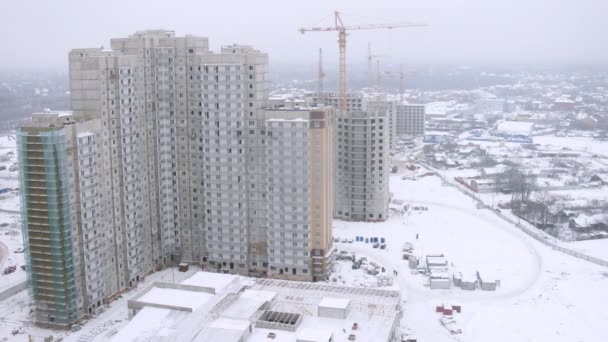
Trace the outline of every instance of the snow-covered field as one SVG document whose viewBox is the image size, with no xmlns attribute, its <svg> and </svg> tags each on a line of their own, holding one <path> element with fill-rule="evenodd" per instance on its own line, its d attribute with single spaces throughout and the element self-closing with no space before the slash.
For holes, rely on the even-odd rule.
<svg viewBox="0 0 608 342">
<path fill-rule="evenodd" d="M 24 264 L 24 253 L 15 253 L 15 250 L 23 247 L 23 242 L 21 233 L 20 220 L 19 215 L 11 214 L 0 212 L 0 224 L 7 226 L 0 227 L 0 292 L 1 292 L 9 288 L 26 280 L 26 272 L 19 267 Z M 7 266 L 18 266 L 15 272 L 5 275 L 1 273 Z"/>
<path fill-rule="evenodd" d="M 588 137 L 559 137 L 551 135 L 549 136 L 542 136 L 534 137 L 534 143 L 538 144 L 555 146 L 561 148 L 567 148 L 572 150 L 583 151 L 600 155 L 608 156 L 608 141 L 601 141 Z"/>
<path fill-rule="evenodd" d="M 388 250 L 374 249 L 366 243 L 337 244 L 337 248 L 355 251 L 358 257 L 368 255 L 386 267 L 389 274 L 394 270 L 398 271 L 396 282 L 407 302 L 402 326 L 423 341 L 608 341 L 608 332 L 603 328 L 608 316 L 598 303 L 608 303 L 608 293 L 604 290 L 608 285 L 608 269 L 556 252 L 534 240 L 487 209 L 478 210 L 472 200 L 450 186 L 443 186 L 438 177 L 429 177 L 414 181 L 404 181 L 398 176 L 392 176 L 390 185 L 395 197 L 427 206 L 429 210 L 402 217 L 394 216 L 382 223 L 359 223 L 336 221 L 334 235 L 340 237 L 371 236 L 386 237 Z M 401 247 L 406 240 L 415 246 L 414 255 L 419 256 L 436 253 L 444 253 L 453 270 L 476 270 L 497 275 L 502 285 L 495 291 L 465 291 L 458 288 L 447 290 L 432 290 L 424 285 L 427 281 L 425 276 L 411 274 L 401 255 Z M 455 315 L 458 327 L 463 330 L 463 335 L 451 335 L 439 322 L 440 315 L 435 312 L 435 305 L 462 305 L 462 313 Z"/>
</svg>

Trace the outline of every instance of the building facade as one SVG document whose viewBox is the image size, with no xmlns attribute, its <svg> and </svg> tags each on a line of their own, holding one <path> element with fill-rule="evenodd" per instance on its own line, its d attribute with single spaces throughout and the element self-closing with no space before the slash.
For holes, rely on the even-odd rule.
<svg viewBox="0 0 608 342">
<path fill-rule="evenodd" d="M 361 94 L 349 93 L 346 100 L 346 112 L 342 113 L 338 111 L 334 117 L 334 218 L 357 221 L 382 221 L 387 218 L 389 197 L 388 182 L 390 149 L 396 127 L 394 124 L 395 106 L 393 101 L 384 96 L 375 96 L 367 98 Z M 339 97 L 332 93 L 325 93 L 322 102 L 325 106 L 338 109 Z"/>
<path fill-rule="evenodd" d="M 385 111 L 354 111 L 349 113 L 337 113 L 335 141 L 336 148 L 335 163 L 335 203 L 334 216 L 341 219 L 360 221 L 382 221 L 386 219 L 388 214 L 389 193 L 388 188 L 389 158 L 389 149 L 388 118 Z"/>
<path fill-rule="evenodd" d="M 265 125 L 267 137 L 266 150 L 267 200 L 268 252 L 269 276 L 303 280 L 325 280 L 331 270 L 333 262 L 332 248 L 333 162 L 333 142 L 332 110 L 265 110 Z"/>
<path fill-rule="evenodd" d="M 388 130 L 389 148 L 392 149 L 395 147 L 397 137 L 396 112 L 396 107 L 398 103 L 392 99 L 389 98 L 385 95 L 377 95 L 365 99 L 364 106 L 366 111 L 370 112 L 375 113 L 376 116 L 386 116 L 388 119 Z"/>
<path fill-rule="evenodd" d="M 27 166 L 22 172 L 23 189 L 54 203 L 60 198 L 65 202 L 53 208 L 53 214 L 67 217 L 52 223 L 58 238 L 52 242 L 66 246 L 56 258 L 66 261 L 52 274 L 67 274 L 64 278 L 55 280 L 71 293 L 55 298 L 38 296 L 44 284 L 37 278 L 47 276 L 44 255 L 31 253 L 30 285 L 37 307 L 61 302 L 67 308 L 61 312 L 40 312 L 38 323 L 71 324 L 84 315 L 95 315 L 99 307 L 155 270 L 180 262 L 199 263 L 220 272 L 304 280 L 326 279 L 332 264 L 331 216 L 333 201 L 333 143 L 331 110 L 307 110 L 288 112 L 265 110 L 268 99 L 268 56 L 252 47 L 236 45 L 222 47 L 219 53 L 209 51 L 207 37 L 176 37 L 173 31 L 154 30 L 137 32 L 127 38 L 111 39 L 111 49 L 74 49 L 69 53 L 71 105 L 74 112 L 68 116 L 55 113 L 34 114 L 34 122 L 20 131 L 20 157 L 25 166 L 29 162 L 37 168 L 52 162 L 58 179 L 41 183 L 35 171 L 30 178 Z M 40 232 L 38 213 L 29 209 L 26 196 L 22 206 L 26 244 L 33 243 Z M 43 147 L 55 151 L 52 159 L 36 160 Z M 303 157 L 290 165 L 284 155 Z M 268 165 L 290 167 L 294 172 L 284 172 Z M 287 193 L 293 203 L 288 208 L 283 200 Z M 40 245 L 40 251 L 54 246 L 47 241 Z M 39 186 L 51 189 L 43 194 Z"/>
<path fill-rule="evenodd" d="M 21 206 L 29 291 L 34 303 L 34 320 L 40 324 L 60 327 L 69 325 L 87 314 L 96 312 L 117 289 L 114 237 L 103 211 L 99 209 L 101 199 L 98 195 L 100 168 L 97 144 L 99 137 L 99 120 L 84 121 L 74 113 L 45 111 L 33 114 L 31 123 L 19 129 L 17 136 L 20 167 Z"/>
<path fill-rule="evenodd" d="M 395 124 L 396 122 L 395 133 L 398 138 L 406 137 L 416 137 L 423 136 L 425 131 L 425 105 L 421 104 L 398 104 L 396 107 L 396 117 Z"/>
</svg>

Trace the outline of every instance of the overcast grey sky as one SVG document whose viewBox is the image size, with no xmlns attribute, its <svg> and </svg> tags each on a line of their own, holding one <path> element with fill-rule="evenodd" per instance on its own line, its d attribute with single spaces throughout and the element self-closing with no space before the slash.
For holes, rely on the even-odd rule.
<svg viewBox="0 0 608 342">
<path fill-rule="evenodd" d="M 376 53 L 388 55 L 392 60 L 405 60 L 414 63 L 469 63 L 542 64 L 549 63 L 606 64 L 608 60 L 608 0 L 315 0 L 217 0 L 213 1 L 201 0 L 38 0 L 3 0 L 0 6 L 0 29 L 3 34 L 0 52 L 0 66 L 4 68 L 17 67 L 67 67 L 67 54 L 70 48 L 108 46 L 110 38 L 127 36 L 137 30 L 159 28 L 175 30 L 178 35 L 191 34 L 209 37 L 212 50 L 230 43 L 250 44 L 269 53 L 272 63 L 309 62 L 316 61 L 318 47 L 324 48 L 328 68 L 337 63 L 337 33 L 311 33 L 302 35 L 296 30 L 302 26 L 329 26 L 333 23 L 332 12 L 337 9 L 343 12 L 346 25 L 408 21 L 428 22 L 429 27 L 388 30 L 354 31 L 348 38 L 347 54 L 349 62 L 365 63 L 367 42 L 371 42 Z"/>
</svg>

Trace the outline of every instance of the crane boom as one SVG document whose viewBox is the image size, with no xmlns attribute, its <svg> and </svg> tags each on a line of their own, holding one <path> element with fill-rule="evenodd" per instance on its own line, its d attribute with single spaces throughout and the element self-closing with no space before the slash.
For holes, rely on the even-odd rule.
<svg viewBox="0 0 608 342">
<path fill-rule="evenodd" d="M 329 32 L 333 31 L 338 32 L 338 38 L 340 59 L 339 100 L 339 111 L 346 112 L 346 31 L 357 30 L 384 29 L 388 29 L 408 27 L 417 27 L 428 26 L 423 23 L 405 22 L 390 24 L 371 24 L 363 25 L 345 26 L 339 12 L 335 10 L 334 15 L 334 27 L 318 27 L 300 28 L 299 31 L 303 34 L 307 32 Z"/>
<path fill-rule="evenodd" d="M 359 30 L 382 29 L 388 29 L 408 27 L 423 27 L 428 25 L 423 23 L 407 22 L 399 23 L 380 25 L 363 25 L 347 26 L 325 27 L 318 27 L 300 28 L 299 31 L 303 34 L 307 32 L 312 32 L 341 31 Z"/>
</svg>

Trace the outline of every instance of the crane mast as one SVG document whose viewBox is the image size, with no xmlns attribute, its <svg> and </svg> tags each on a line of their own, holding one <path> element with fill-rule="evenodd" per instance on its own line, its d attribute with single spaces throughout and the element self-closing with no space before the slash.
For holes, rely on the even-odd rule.
<svg viewBox="0 0 608 342">
<path fill-rule="evenodd" d="M 318 96 L 317 103 L 321 103 L 323 94 L 323 82 L 325 75 L 323 71 L 322 60 L 322 48 L 319 48 L 319 52 L 318 73 Z"/>
</svg>

